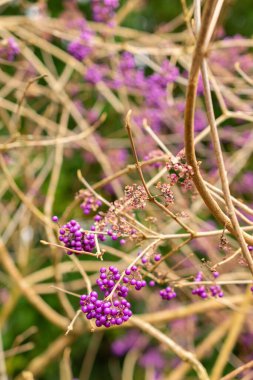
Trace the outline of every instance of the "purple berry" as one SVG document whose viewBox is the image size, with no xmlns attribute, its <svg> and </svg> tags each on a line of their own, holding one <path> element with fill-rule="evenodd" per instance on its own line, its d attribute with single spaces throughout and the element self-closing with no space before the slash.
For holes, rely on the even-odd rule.
<svg viewBox="0 0 253 380">
<path fill-rule="evenodd" d="M 215 271 L 214 273 L 213 271 L 213 276 L 214 278 L 218 278 L 219 276 L 219 272 Z"/>
<path fill-rule="evenodd" d="M 156 261 L 160 261 L 161 257 L 161 256 L 162 255 L 158 254 L 154 256 L 154 260 Z"/>
</svg>

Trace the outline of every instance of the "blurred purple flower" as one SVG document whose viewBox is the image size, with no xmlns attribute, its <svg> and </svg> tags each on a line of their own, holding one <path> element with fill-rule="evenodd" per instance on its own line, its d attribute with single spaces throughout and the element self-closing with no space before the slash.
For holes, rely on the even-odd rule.
<svg viewBox="0 0 253 380">
<path fill-rule="evenodd" d="M 104 80 L 108 72 L 108 70 L 107 66 L 103 65 L 93 64 L 87 70 L 85 76 L 85 78 L 89 83 L 96 84 L 101 81 Z"/>
<path fill-rule="evenodd" d="M 199 78 L 197 88 L 197 94 L 199 95 L 203 95 L 204 91 L 204 86 L 203 82 L 202 75 L 199 75 Z"/>
<path fill-rule="evenodd" d="M 92 41 L 93 33 L 89 27 L 84 19 L 78 19 L 80 24 L 79 26 L 81 30 L 80 35 L 75 39 L 69 43 L 67 49 L 70 55 L 71 55 L 77 59 L 77 60 L 81 61 L 92 53 Z"/>
<path fill-rule="evenodd" d="M 207 121 L 206 116 L 203 110 L 198 108 L 195 112 L 194 121 L 195 130 L 198 131 L 200 131 L 204 129 L 207 125 Z M 183 113 L 185 109 L 185 103 L 183 102 L 178 102 L 176 106 L 179 112 Z"/>
<path fill-rule="evenodd" d="M 70 55 L 71 55 L 78 60 L 81 61 L 88 56 L 91 52 L 91 48 L 90 46 L 86 46 L 84 45 L 84 41 L 81 40 L 81 38 L 77 38 L 77 39 L 73 41 L 69 44 L 67 49 Z"/>
<path fill-rule="evenodd" d="M 168 83 L 172 83 L 176 81 L 179 75 L 179 69 L 175 66 L 169 61 L 168 60 L 164 60 L 161 67 L 161 76 L 165 77 L 164 78 L 164 85 L 167 85 Z"/>
<path fill-rule="evenodd" d="M 207 122 L 206 116 L 202 109 L 198 109 L 200 108 L 196 109 L 195 114 L 194 120 L 195 126 L 195 130 L 197 131 L 201 131 L 206 127 L 208 123 Z"/>
<path fill-rule="evenodd" d="M 0 304 L 2 304 L 2 305 L 6 303 L 8 300 L 10 296 L 10 294 L 7 288 L 4 288 L 0 289 Z"/>
<path fill-rule="evenodd" d="M 154 368 L 155 372 L 155 378 L 153 379 L 157 380 L 161 378 L 161 375 L 164 370 L 164 368 L 166 364 L 166 360 L 164 356 L 158 348 L 153 347 L 151 348 L 150 348 L 143 354 L 139 360 L 139 364 L 144 368 Z"/>
<path fill-rule="evenodd" d="M 20 51 L 20 49 L 16 41 L 13 37 L 8 37 L 10 38 L 1 41 L 0 48 L 0 57 L 8 60 L 9 61 L 14 61 L 15 57 L 19 55 Z"/>
<path fill-rule="evenodd" d="M 128 152 L 126 149 L 123 148 L 119 149 L 112 149 L 107 152 L 109 159 L 113 168 L 116 169 L 122 168 L 127 162 L 128 156 Z"/>
<path fill-rule="evenodd" d="M 253 185 L 253 172 L 247 172 L 240 177 L 240 181 L 236 181 L 234 185 L 235 189 L 240 193 L 247 194 L 247 193 L 251 193 Z"/>
<path fill-rule="evenodd" d="M 148 341 L 148 340 L 145 336 L 141 335 L 138 331 L 134 330 L 131 330 L 123 336 L 116 340 L 112 343 L 111 348 L 112 352 L 117 356 L 124 356 L 127 352 L 133 348 L 138 349 L 142 349 L 147 345 Z"/>
<path fill-rule="evenodd" d="M 122 72 L 126 72 L 125 71 L 134 69 L 136 65 L 135 62 L 134 55 L 128 52 L 123 52 L 121 56 L 119 67 Z"/>
<path fill-rule="evenodd" d="M 93 16 L 94 21 L 108 23 L 106 24 L 113 25 L 112 21 L 113 21 L 115 15 L 115 11 L 118 7 L 119 5 L 119 1 L 117 0 L 91 0 L 91 4 Z"/>
</svg>

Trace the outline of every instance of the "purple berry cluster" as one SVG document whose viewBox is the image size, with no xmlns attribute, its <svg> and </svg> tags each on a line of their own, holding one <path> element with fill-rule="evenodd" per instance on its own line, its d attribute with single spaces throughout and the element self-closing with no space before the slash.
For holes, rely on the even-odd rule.
<svg viewBox="0 0 253 380">
<path fill-rule="evenodd" d="M 104 266 L 100 270 L 100 276 L 96 281 L 97 284 L 106 297 L 110 294 L 114 287 L 116 283 L 120 278 L 121 276 L 119 271 L 116 267 L 112 266 L 110 266 L 108 271 Z M 124 285 L 122 290 L 120 285 L 119 285 L 115 293 L 122 297 L 126 297 L 128 294 L 128 290 Z"/>
<path fill-rule="evenodd" d="M 213 285 L 209 287 L 210 293 L 212 297 L 216 297 L 217 296 L 221 298 L 225 295 L 224 294 L 220 286 L 218 285 Z"/>
<path fill-rule="evenodd" d="M 170 287 L 166 287 L 166 288 L 161 290 L 160 292 L 160 296 L 161 296 L 163 300 L 171 300 L 177 296 L 176 292 Z"/>
<path fill-rule="evenodd" d="M 208 296 L 205 286 L 198 286 L 192 290 L 192 294 L 195 295 L 197 295 L 203 299 L 206 299 Z M 201 282 L 203 279 L 203 274 L 202 272 L 198 272 L 195 278 L 195 282 Z"/>
<path fill-rule="evenodd" d="M 141 290 L 142 288 L 146 286 L 146 281 L 141 279 L 143 278 L 142 277 L 138 270 L 138 269 L 134 264 L 131 268 L 127 268 L 125 271 L 125 275 L 123 278 L 123 283 L 124 283 L 130 286 L 134 286 L 137 291 Z"/>
<path fill-rule="evenodd" d="M 82 295 L 80 301 L 81 308 L 82 312 L 86 314 L 86 319 L 95 319 L 96 326 L 99 327 L 104 326 L 108 328 L 114 325 L 120 325 L 128 320 L 132 316 L 131 305 L 126 298 L 128 294 L 130 286 L 134 286 L 137 291 L 146 286 L 146 281 L 142 280 L 142 279 L 137 267 L 133 265 L 132 267 L 126 269 L 122 280 L 123 284 L 118 284 L 113 294 L 111 294 L 118 281 L 121 279 L 121 275 L 119 271 L 115 266 L 110 266 L 107 270 L 104 266 L 100 270 L 100 276 L 96 281 L 99 288 L 105 297 L 112 296 L 110 300 L 105 298 L 99 301 L 97 292 L 93 291 L 88 295 Z"/>
<path fill-rule="evenodd" d="M 192 294 L 195 295 L 197 295 L 203 299 L 206 299 L 208 296 L 206 289 L 204 286 L 198 286 L 198 287 L 192 290 Z"/>
<path fill-rule="evenodd" d="M 128 295 L 129 287 L 133 285 L 136 290 L 140 290 L 146 286 L 146 281 L 141 279 L 142 277 L 137 268 L 134 264 L 132 267 L 125 270 L 125 274 L 122 280 L 123 284 L 120 284 L 117 286 L 116 293 L 117 296 L 126 298 Z M 110 266 L 108 271 L 104 266 L 100 270 L 100 276 L 96 282 L 100 289 L 106 297 L 109 296 L 117 282 L 121 276 L 119 271 L 115 266 Z"/>
<path fill-rule="evenodd" d="M 220 286 L 216 284 L 212 285 L 209 288 L 205 286 L 201 285 L 197 285 L 197 287 L 192 290 L 192 294 L 194 295 L 198 295 L 200 298 L 204 299 L 208 298 L 208 294 L 209 295 L 212 297 L 220 297 L 220 298 L 224 296 L 224 294 Z M 201 282 L 203 279 L 203 274 L 202 272 L 198 272 L 195 278 L 195 282 Z M 215 279 L 219 277 L 219 272 L 216 271 L 212 273 L 214 278 Z"/>
<path fill-rule="evenodd" d="M 96 214 L 93 219 L 95 223 L 90 226 L 90 232 L 84 232 L 79 224 L 76 220 L 72 220 L 60 227 L 58 239 L 63 243 L 65 247 L 70 249 L 66 252 L 70 255 L 73 253 L 78 254 L 78 252 L 72 252 L 75 251 L 80 251 L 92 252 L 96 245 L 95 238 L 95 232 L 97 233 L 97 237 L 99 241 L 103 242 L 107 240 L 107 237 L 111 238 L 112 242 L 118 240 L 118 235 L 110 229 L 104 231 L 101 229 L 99 224 L 103 218 L 100 214 Z M 120 245 L 124 245 L 126 242 L 124 238 L 119 240 Z M 53 215 L 52 220 L 54 222 L 58 222 L 58 217 Z M 101 204 L 99 200 L 98 199 L 96 205 L 98 208 Z M 91 205 L 94 205 L 95 200 L 91 202 Z M 90 205 L 90 203 L 87 204 Z"/>
<path fill-rule="evenodd" d="M 98 298 L 98 292 L 93 291 L 88 295 L 82 295 L 80 299 L 81 310 L 85 314 L 88 320 L 94 319 L 97 327 L 105 326 L 107 328 L 114 325 L 120 325 L 127 321 L 132 316 L 131 305 L 125 298 L 119 299 L 115 299 L 114 301 L 100 300 Z"/>
<path fill-rule="evenodd" d="M 92 252 L 92 251 L 95 247 L 95 235 L 92 233 L 86 233 L 82 230 L 80 225 L 77 221 L 73 220 L 71 220 L 66 224 L 62 226 L 59 230 L 59 239 L 63 244 L 64 242 L 65 247 L 68 248 L 72 249 L 76 251 L 81 251 Z M 66 252 L 70 255 L 73 253 L 70 250 Z"/>
</svg>

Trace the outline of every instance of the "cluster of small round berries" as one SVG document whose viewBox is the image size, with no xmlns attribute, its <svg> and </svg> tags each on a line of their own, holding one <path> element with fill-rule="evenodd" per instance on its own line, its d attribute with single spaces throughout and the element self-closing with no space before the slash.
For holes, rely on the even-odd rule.
<svg viewBox="0 0 253 380">
<path fill-rule="evenodd" d="M 216 297 L 217 296 L 221 298 L 225 295 L 224 294 L 220 286 L 218 285 L 213 285 L 209 287 L 210 292 L 212 297 Z"/>
<path fill-rule="evenodd" d="M 160 296 L 161 296 L 163 300 L 171 300 L 177 296 L 176 292 L 170 287 L 166 287 L 166 288 L 161 290 L 160 292 Z"/>
<path fill-rule="evenodd" d="M 203 286 L 198 286 L 192 290 L 192 294 L 195 295 L 197 295 L 203 299 L 207 298 L 208 296 L 207 291 L 206 293 L 206 288 Z M 195 282 L 201 282 L 203 279 L 203 274 L 202 272 L 198 272 L 195 278 Z"/>
<path fill-rule="evenodd" d="M 198 286 L 192 290 L 192 294 L 194 295 L 198 295 L 200 298 L 204 299 L 208 298 L 208 294 L 209 295 L 213 297 L 217 297 L 216 296 L 220 297 L 220 298 L 224 296 L 224 294 L 220 286 L 216 284 L 212 285 L 209 288 L 202 285 Z M 195 278 L 195 282 L 201 282 L 203 279 L 203 274 L 202 272 L 198 272 Z M 219 272 L 216 271 L 212 273 L 214 278 L 215 279 L 219 277 Z"/>
<path fill-rule="evenodd" d="M 90 232 L 84 232 L 79 224 L 76 220 L 72 220 L 60 227 L 59 232 L 59 241 L 64 242 L 65 247 L 71 249 L 75 251 L 80 251 L 92 252 L 96 245 L 95 240 L 95 232 L 98 232 L 97 229 L 96 223 L 90 227 Z M 102 242 L 106 241 L 107 237 L 109 237 L 114 241 L 118 240 L 119 236 L 110 229 L 109 229 L 103 233 L 97 233 L 97 238 Z M 98 213 L 94 218 L 94 222 L 99 222 L 102 218 Z M 58 217 L 53 215 L 52 221 L 56 223 L 58 222 Z M 120 245 L 124 245 L 126 242 L 124 238 L 119 240 Z M 67 253 L 70 255 L 74 252 L 69 250 Z M 73 253 L 78 254 L 77 252 Z"/>
<path fill-rule="evenodd" d="M 203 299 L 207 298 L 208 296 L 206 289 L 204 286 L 198 286 L 198 287 L 192 290 L 192 294 L 195 295 L 197 295 Z"/>
<path fill-rule="evenodd" d="M 110 294 L 114 287 L 116 283 L 120 278 L 121 276 L 119 271 L 116 267 L 112 266 L 110 266 L 108 271 L 104 266 L 100 270 L 100 276 L 96 281 L 96 282 L 100 289 L 104 294 L 106 297 Z M 119 285 L 116 290 L 116 292 L 119 296 L 126 297 L 128 294 L 128 290 L 126 287 L 122 286 L 123 289 L 121 289 L 121 285 Z"/>
<path fill-rule="evenodd" d="M 123 278 L 123 283 L 124 283 L 129 286 L 134 286 L 135 290 L 139 291 L 140 290 L 147 285 L 145 280 L 142 280 L 142 277 L 138 269 L 134 264 L 131 268 L 127 268 L 125 271 L 125 275 Z"/>
<path fill-rule="evenodd" d="M 124 297 L 125 299 L 128 295 L 129 289 L 130 286 L 134 286 L 136 290 L 140 290 L 146 286 L 146 281 L 142 280 L 141 274 L 139 272 L 137 266 L 133 266 L 125 270 L 125 274 L 122 280 L 123 284 L 120 284 L 117 286 L 116 293 L 119 297 Z M 108 271 L 104 266 L 100 270 L 100 278 L 96 282 L 100 289 L 106 297 L 109 296 L 117 282 L 121 276 L 119 271 L 115 266 L 110 266 Z"/>
<path fill-rule="evenodd" d="M 82 295 L 80 299 L 81 310 L 85 314 L 88 320 L 94 319 L 97 327 L 105 326 L 107 328 L 114 325 L 120 325 L 127 321 L 132 316 L 131 305 L 125 298 L 120 299 L 116 299 L 112 302 L 105 299 L 100 301 L 98 298 L 98 292 L 93 291 L 88 295 Z"/>
<path fill-rule="evenodd" d="M 82 230 L 80 225 L 77 221 L 73 220 L 71 220 L 60 228 L 59 231 L 59 240 L 64 244 L 66 248 L 68 248 L 72 249 L 76 251 L 81 251 L 92 252 L 95 247 L 96 243 L 95 242 L 95 235 L 92 233 L 86 233 Z M 70 250 L 66 252 L 70 255 L 73 253 Z"/>
<path fill-rule="evenodd" d="M 107 328 L 114 325 L 120 325 L 128 320 L 132 316 L 131 305 L 126 298 L 128 294 L 130 286 L 134 286 L 136 290 L 139 290 L 145 286 L 146 286 L 146 281 L 142 280 L 141 275 L 135 265 L 126 269 L 122 280 L 123 284 L 119 284 L 116 288 L 114 293 L 112 294 L 114 288 L 121 277 L 119 270 L 115 267 L 111 265 L 107 270 L 104 266 L 100 270 L 100 277 L 95 281 L 106 298 L 110 295 L 112 295 L 111 300 L 104 299 L 99 301 L 97 292 L 93 291 L 88 295 L 82 295 L 80 301 L 81 308 L 82 312 L 86 314 L 86 319 L 94 319 L 97 327 L 105 326 Z"/>
</svg>

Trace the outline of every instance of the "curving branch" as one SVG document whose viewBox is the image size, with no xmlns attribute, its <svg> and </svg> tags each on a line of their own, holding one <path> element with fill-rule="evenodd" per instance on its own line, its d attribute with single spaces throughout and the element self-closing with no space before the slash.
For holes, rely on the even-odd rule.
<svg viewBox="0 0 253 380">
<path fill-rule="evenodd" d="M 236 227 L 234 216 L 232 219 L 232 210 L 229 210 L 229 214 L 230 218 L 225 214 L 210 193 L 201 174 L 196 156 L 194 142 L 194 121 L 196 98 L 197 86 L 199 73 L 207 48 L 210 39 L 215 25 L 215 18 L 217 22 L 218 14 L 217 9 L 220 9 L 222 1 L 217 0 L 213 1 L 207 1 L 204 10 L 203 19 L 195 49 L 193 55 L 192 63 L 189 78 L 186 101 L 185 118 L 185 129 L 184 133 L 185 143 L 185 153 L 188 164 L 191 165 L 194 171 L 193 181 L 202 198 L 206 205 L 217 220 L 223 225 L 234 235 L 238 238 L 238 224 Z M 244 256 L 248 264 L 252 274 L 253 274 L 253 262 L 248 250 L 244 249 Z M 253 244 L 253 237 L 244 232 L 241 232 L 247 244 Z"/>
</svg>

